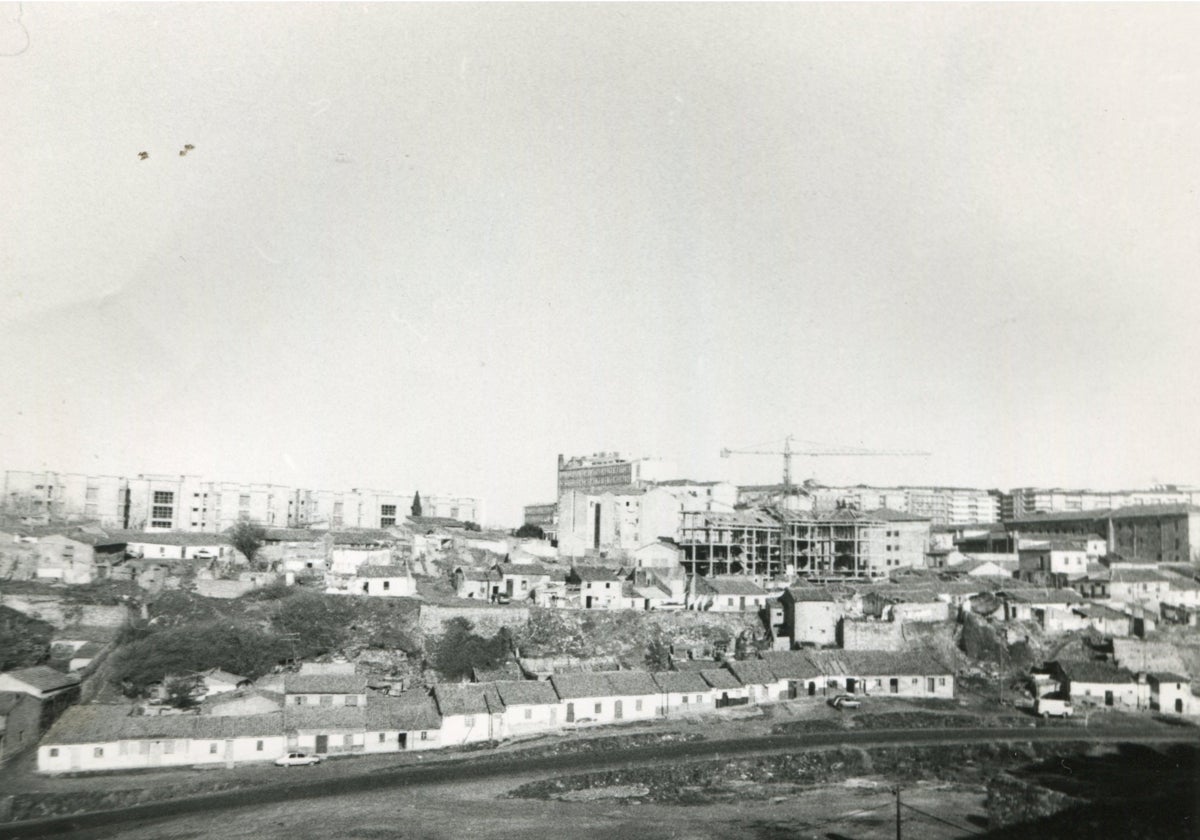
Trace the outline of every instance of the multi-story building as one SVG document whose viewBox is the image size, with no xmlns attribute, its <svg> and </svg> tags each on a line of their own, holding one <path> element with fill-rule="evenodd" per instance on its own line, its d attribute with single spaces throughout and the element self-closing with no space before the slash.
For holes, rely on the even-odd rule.
<svg viewBox="0 0 1200 840">
<path fill-rule="evenodd" d="M 882 487 L 864 485 L 846 486 L 826 486 L 809 482 L 801 486 L 794 486 L 786 499 L 782 497 L 783 485 L 752 486 L 739 488 L 739 500 L 746 505 L 769 505 L 795 511 L 821 512 L 847 508 L 862 510 L 885 509 L 928 519 L 933 525 L 960 525 L 1000 521 L 1000 492 L 974 488 L 931 486 L 912 486 Z"/>
<path fill-rule="evenodd" d="M 1137 490 L 1102 491 L 1083 489 L 1044 488 L 1033 487 L 1015 488 L 1001 496 L 1001 514 L 1003 521 L 1007 521 L 1040 513 L 1102 511 L 1134 506 L 1176 504 L 1200 505 L 1200 487 L 1184 485 L 1158 484 L 1149 489 Z"/>
<path fill-rule="evenodd" d="M 675 539 L 680 525 L 681 503 L 669 492 L 662 488 L 625 487 L 596 492 L 567 490 L 560 499 L 558 507 L 558 549 L 561 556 L 567 557 L 627 555 L 648 544 L 657 542 L 661 538 Z"/>
<path fill-rule="evenodd" d="M 848 508 L 812 513 L 785 511 L 779 514 L 783 522 L 782 558 L 785 569 L 805 577 L 828 578 L 873 578 L 886 576 L 900 568 L 922 567 L 929 541 L 930 523 L 927 518 L 883 509 L 866 512 Z"/>
<path fill-rule="evenodd" d="M 1085 537 L 1091 534 L 1100 534 L 1106 538 L 1108 556 L 1128 562 L 1173 563 L 1200 562 L 1200 506 L 1182 504 L 1134 505 L 1116 509 L 1074 513 L 1061 512 L 1022 516 L 1006 521 L 1005 526 L 1010 531 L 1069 535 Z"/>
<path fill-rule="evenodd" d="M 568 490 L 596 492 L 630 486 L 640 486 L 645 483 L 666 481 L 674 478 L 676 471 L 673 463 L 662 459 L 652 458 L 628 459 L 615 452 L 603 452 L 587 456 L 577 456 L 567 459 L 561 453 L 558 457 L 558 468 L 557 485 L 559 498 Z"/>
<path fill-rule="evenodd" d="M 320 524 L 332 528 L 385 528 L 401 524 L 410 513 L 414 493 L 357 489 L 346 492 L 320 491 L 266 483 L 240 483 L 208 480 L 199 476 L 149 474 L 127 477 L 9 470 L 5 472 L 0 511 L 11 515 L 67 521 L 95 520 L 104 527 L 152 531 L 222 532 L 243 518 L 271 527 L 304 527 Z M 480 499 L 446 494 L 422 495 L 422 513 L 426 516 L 478 522 L 483 519 L 483 505 Z"/>
</svg>

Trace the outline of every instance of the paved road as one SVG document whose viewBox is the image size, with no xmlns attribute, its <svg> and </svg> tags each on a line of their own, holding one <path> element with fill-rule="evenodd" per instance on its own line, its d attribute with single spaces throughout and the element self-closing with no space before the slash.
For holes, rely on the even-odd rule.
<svg viewBox="0 0 1200 840">
<path fill-rule="evenodd" d="M 292 800 L 345 795 L 401 786 L 416 788 L 501 776 L 540 774 L 547 776 L 696 760 L 730 758 L 820 748 L 911 746 L 992 742 L 1053 742 L 1076 741 L 1116 743 L 1200 743 L 1195 730 L 1165 730 L 1161 727 L 1109 732 L 1071 728 L 1038 728 L 1018 729 L 999 728 L 850 731 L 759 736 L 735 740 L 709 740 L 666 744 L 615 751 L 524 756 L 520 752 L 469 759 L 377 769 L 358 775 L 296 781 L 298 775 L 289 773 L 286 784 L 204 795 L 186 799 L 160 802 L 119 810 L 14 824 L 0 825 L 0 840 L 58 835 L 82 839 L 101 827 L 146 822 L 197 812 L 208 812 Z"/>
</svg>

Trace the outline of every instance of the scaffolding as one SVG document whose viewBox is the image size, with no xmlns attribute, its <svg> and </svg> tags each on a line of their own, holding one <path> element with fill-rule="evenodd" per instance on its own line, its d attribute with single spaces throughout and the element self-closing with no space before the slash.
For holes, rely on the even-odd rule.
<svg viewBox="0 0 1200 840">
<path fill-rule="evenodd" d="M 831 511 L 808 513 L 804 512 L 782 511 L 777 514 L 782 521 L 782 540 L 783 562 L 801 576 L 817 580 L 832 579 L 869 579 L 877 575 L 879 566 L 874 557 L 874 544 L 878 542 L 879 530 L 887 525 L 887 521 L 853 509 L 844 508 Z"/>
<path fill-rule="evenodd" d="M 689 574 L 705 577 L 717 575 L 742 575 L 771 578 L 783 571 L 781 551 L 782 528 L 780 522 L 765 510 L 745 510 L 729 512 L 684 512 L 679 539 L 684 556 L 683 565 Z"/>
</svg>

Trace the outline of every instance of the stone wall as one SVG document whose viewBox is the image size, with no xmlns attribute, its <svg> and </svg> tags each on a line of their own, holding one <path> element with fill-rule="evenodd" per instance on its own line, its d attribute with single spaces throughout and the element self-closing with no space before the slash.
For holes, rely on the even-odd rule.
<svg viewBox="0 0 1200 840">
<path fill-rule="evenodd" d="M 77 626 L 118 627 L 124 624 L 129 615 L 128 608 L 123 605 L 108 606 L 73 603 L 53 595 L 0 594 L 0 604 L 11 608 L 28 616 L 46 621 L 58 628 Z"/>
<path fill-rule="evenodd" d="M 896 622 L 878 622 L 856 621 L 844 619 L 841 628 L 841 640 L 843 648 L 849 650 L 873 650 L 898 651 L 904 648 L 904 641 L 902 633 L 902 625 Z"/>
<path fill-rule="evenodd" d="M 473 625 L 474 632 L 482 636 L 491 636 L 503 626 L 522 626 L 529 620 L 530 612 L 527 607 L 507 606 L 488 607 L 484 606 L 453 606 L 422 604 L 420 608 L 419 623 L 422 634 L 437 636 L 444 632 L 444 625 L 455 618 L 464 618 Z"/>
</svg>

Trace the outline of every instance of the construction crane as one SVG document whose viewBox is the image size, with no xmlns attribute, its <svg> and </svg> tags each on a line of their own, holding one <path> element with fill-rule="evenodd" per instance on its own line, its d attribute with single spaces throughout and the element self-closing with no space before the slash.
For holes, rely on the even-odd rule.
<svg viewBox="0 0 1200 840">
<path fill-rule="evenodd" d="M 785 438 L 783 450 L 735 449 L 723 448 L 720 453 L 722 459 L 734 454 L 783 455 L 783 498 L 791 494 L 792 455 L 801 455 L 813 457 L 828 456 L 929 456 L 931 452 L 911 450 L 873 450 L 849 447 L 826 447 L 819 449 L 806 449 L 796 450 L 792 449 L 793 436 L 789 435 Z"/>
</svg>

